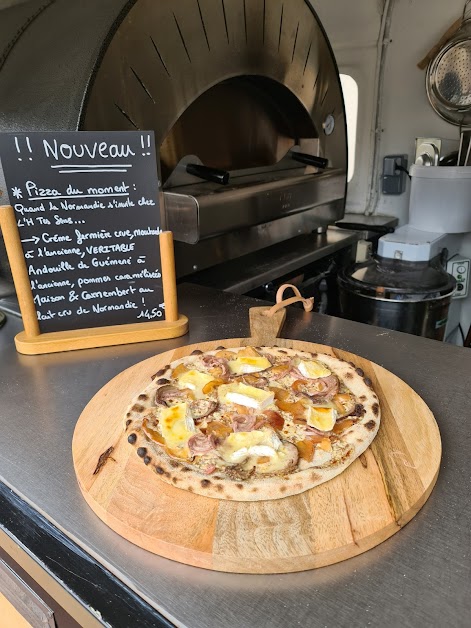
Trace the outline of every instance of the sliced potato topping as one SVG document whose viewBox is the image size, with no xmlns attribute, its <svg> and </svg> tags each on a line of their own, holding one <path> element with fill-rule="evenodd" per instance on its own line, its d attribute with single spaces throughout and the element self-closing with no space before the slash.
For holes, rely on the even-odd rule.
<svg viewBox="0 0 471 628">
<path fill-rule="evenodd" d="M 225 383 L 224 380 L 219 379 L 215 379 L 210 381 L 206 384 L 203 386 L 202 391 L 205 395 L 211 393 L 220 386 Z"/>
<path fill-rule="evenodd" d="M 237 357 L 261 357 L 259 353 L 252 347 L 250 346 L 246 346 L 238 351 L 237 353 Z"/>
<path fill-rule="evenodd" d="M 321 449 L 327 452 L 331 452 L 332 450 L 332 446 L 331 442 L 329 438 L 323 438 L 319 444 L 318 445 Z"/>
<path fill-rule="evenodd" d="M 151 440 L 160 444 L 164 444 L 164 439 L 155 427 L 150 424 L 147 418 L 144 418 L 142 426 L 145 433 Z"/>
<path fill-rule="evenodd" d="M 236 357 L 236 353 L 229 350 L 220 350 L 214 355 L 218 358 L 221 358 L 227 360 L 232 360 Z"/>
<path fill-rule="evenodd" d="M 303 440 L 296 443 L 296 447 L 298 448 L 299 456 L 302 459 L 308 462 L 312 461 L 314 454 L 315 443 L 311 440 Z"/>
<path fill-rule="evenodd" d="M 175 458 L 182 460 L 189 460 L 192 456 L 188 447 L 184 447 L 178 448 L 173 449 L 167 446 L 164 447 L 166 452 L 170 457 Z"/>
<path fill-rule="evenodd" d="M 282 411 L 290 413 L 295 419 L 305 419 L 306 415 L 306 407 L 305 402 L 301 400 L 293 403 L 287 401 L 277 400 L 275 403 L 278 408 Z"/>
<path fill-rule="evenodd" d="M 189 370 L 185 365 L 186 364 L 181 363 L 174 369 L 173 370 L 171 374 L 171 378 L 178 379 L 180 375 L 181 375 Z"/>
<path fill-rule="evenodd" d="M 205 430 L 207 435 L 213 434 L 217 437 L 222 439 L 226 437 L 234 431 L 230 427 L 219 421 L 213 421 L 208 422 L 207 426 Z"/>
<path fill-rule="evenodd" d="M 349 393 L 339 393 L 334 396 L 332 401 L 335 405 L 338 412 L 338 417 L 346 416 L 350 414 L 355 409 L 356 403 L 355 397 Z"/>
<path fill-rule="evenodd" d="M 334 434 L 339 434 L 341 433 L 350 427 L 355 423 L 352 419 L 345 419 L 336 423 L 333 429 Z"/>
<path fill-rule="evenodd" d="M 288 375 L 290 371 L 290 363 L 280 363 L 282 364 L 277 364 L 273 366 L 268 370 L 267 375 L 269 378 L 272 377 L 276 379 L 280 379 Z"/>
</svg>

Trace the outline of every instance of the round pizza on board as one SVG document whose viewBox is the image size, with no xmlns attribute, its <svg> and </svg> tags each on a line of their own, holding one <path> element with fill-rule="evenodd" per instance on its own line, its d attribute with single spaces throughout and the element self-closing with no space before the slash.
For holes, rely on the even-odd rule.
<svg viewBox="0 0 471 628">
<path fill-rule="evenodd" d="M 133 400 L 126 413 L 125 428 L 127 440 L 147 467 L 161 480 L 183 490 L 214 498 L 243 501 L 271 500 L 301 493 L 331 479 L 343 471 L 369 447 L 380 427 L 379 401 L 370 381 L 356 365 L 328 354 L 307 352 L 277 347 L 244 347 L 203 352 L 197 350 L 165 367 L 154 375 L 148 387 Z"/>
</svg>

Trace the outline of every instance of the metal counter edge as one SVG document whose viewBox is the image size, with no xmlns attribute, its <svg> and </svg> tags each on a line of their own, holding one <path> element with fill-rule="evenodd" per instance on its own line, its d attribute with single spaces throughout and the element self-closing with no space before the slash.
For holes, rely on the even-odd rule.
<svg viewBox="0 0 471 628">
<path fill-rule="evenodd" d="M 15 542 L 24 547 L 37 562 L 48 571 L 51 576 L 63 586 L 88 610 L 93 609 L 100 612 L 100 619 L 103 624 L 115 627 L 136 625 L 142 628 L 171 628 L 175 626 L 143 600 L 68 538 L 4 484 L 0 483 L 0 529 L 4 532 Z"/>
</svg>

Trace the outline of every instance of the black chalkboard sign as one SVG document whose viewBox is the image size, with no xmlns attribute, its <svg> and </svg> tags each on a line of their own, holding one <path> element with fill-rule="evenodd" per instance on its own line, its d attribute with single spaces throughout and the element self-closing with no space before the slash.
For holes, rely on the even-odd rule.
<svg viewBox="0 0 471 628">
<path fill-rule="evenodd" d="M 41 333 L 57 331 L 163 320 L 164 307 L 159 246 L 160 220 L 157 171 L 153 132 L 65 132 L 0 134 L 0 157 L 19 232 L 35 307 Z"/>
</svg>

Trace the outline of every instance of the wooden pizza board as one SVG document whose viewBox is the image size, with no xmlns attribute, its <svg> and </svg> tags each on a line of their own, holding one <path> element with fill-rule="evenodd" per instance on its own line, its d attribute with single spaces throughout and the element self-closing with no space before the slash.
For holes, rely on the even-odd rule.
<svg viewBox="0 0 471 628">
<path fill-rule="evenodd" d="M 406 383 L 384 368 L 356 355 L 319 344 L 277 338 L 265 319 L 261 324 L 251 320 L 251 329 L 256 338 L 218 340 L 181 347 L 145 360 L 120 373 L 100 390 L 87 405 L 77 422 L 72 445 L 75 470 L 83 496 L 96 515 L 116 532 L 133 543 L 161 556 L 191 565 L 220 571 L 244 573 L 287 573 L 325 566 L 350 558 L 374 547 L 397 532 L 412 519 L 428 498 L 437 479 L 441 455 L 441 442 L 438 427 L 428 406 Z M 174 360 L 189 354 L 196 348 L 206 351 L 222 346 L 233 347 L 248 344 L 266 344 L 266 340 L 281 347 L 328 353 L 355 363 L 371 380 L 380 400 L 382 412 L 380 429 L 370 448 L 337 477 L 300 495 L 270 501 L 242 502 L 213 499 L 190 493 L 163 482 L 136 454 L 136 449 L 128 444 L 123 427 L 124 414 L 131 400 L 148 385 L 152 374 Z M 110 447 L 114 448 L 98 473 L 94 474 L 99 459 Z M 277 312 L 276 331 L 283 323 L 285 312 Z M 251 308 L 251 319 L 259 317 L 253 311 L 267 308 Z"/>
</svg>

